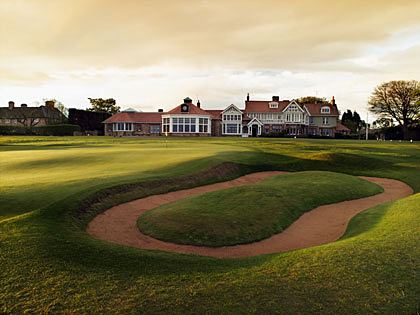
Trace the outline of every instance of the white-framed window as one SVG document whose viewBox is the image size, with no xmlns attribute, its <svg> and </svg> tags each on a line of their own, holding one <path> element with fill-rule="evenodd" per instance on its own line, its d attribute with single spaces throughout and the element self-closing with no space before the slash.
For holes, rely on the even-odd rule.
<svg viewBox="0 0 420 315">
<path fill-rule="evenodd" d="M 321 108 L 321 113 L 329 114 L 330 112 L 330 108 L 327 106 L 325 106 Z"/>
<path fill-rule="evenodd" d="M 172 132 L 175 133 L 195 133 L 196 131 L 196 118 L 182 117 L 176 117 L 172 118 Z"/>
<path fill-rule="evenodd" d="M 309 117 L 309 122 L 310 124 L 314 124 L 314 117 L 310 116 L 312 117 Z"/>
<path fill-rule="evenodd" d="M 240 129 L 240 125 L 236 124 L 226 124 L 224 125 L 225 127 L 225 133 L 228 134 L 235 134 L 239 133 Z"/>
<path fill-rule="evenodd" d="M 163 118 L 163 132 L 165 133 L 170 132 L 170 118 Z"/>
<path fill-rule="evenodd" d="M 269 108 L 275 109 L 278 108 L 278 103 L 276 102 L 270 102 L 269 104 Z"/>
<path fill-rule="evenodd" d="M 113 131 L 133 131 L 133 123 L 130 123 L 118 122 L 113 124 Z"/>
<path fill-rule="evenodd" d="M 208 131 L 208 118 L 199 118 L 199 132 L 207 133 Z"/>
<path fill-rule="evenodd" d="M 237 121 L 241 120 L 241 115 L 231 114 L 224 114 L 223 116 L 223 120 L 228 121 Z"/>
<path fill-rule="evenodd" d="M 328 125 L 329 123 L 329 117 L 322 117 L 322 124 L 324 125 Z"/>
</svg>

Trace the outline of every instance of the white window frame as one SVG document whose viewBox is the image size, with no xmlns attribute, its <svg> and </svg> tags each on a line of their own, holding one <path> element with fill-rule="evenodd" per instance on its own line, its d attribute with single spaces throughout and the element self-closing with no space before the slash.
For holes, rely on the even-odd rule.
<svg viewBox="0 0 420 315">
<path fill-rule="evenodd" d="M 177 114 L 173 115 L 168 115 L 162 116 L 162 126 L 163 124 L 162 132 L 165 133 L 184 134 L 207 133 L 211 133 L 211 119 L 209 116 L 205 116 L 186 114 Z M 205 132 L 199 132 L 200 126 L 200 122 L 199 124 L 200 119 L 204 119 L 206 123 L 202 122 L 201 127 Z M 182 126 L 182 131 L 179 130 L 179 126 Z M 185 131 L 188 124 L 187 130 L 189 131 Z M 205 125 L 206 124 L 206 127 L 202 127 Z M 194 131 L 190 130 L 194 129 Z M 181 124 L 180 119 L 182 122 Z M 173 127 L 176 126 L 176 128 Z"/>
<path fill-rule="evenodd" d="M 325 107 L 321 107 L 321 113 L 325 114 L 329 114 L 331 111 L 329 107 L 327 106 L 323 106 Z"/>
<path fill-rule="evenodd" d="M 117 122 L 113 123 L 113 131 L 133 131 L 134 124 L 131 122 Z"/>
</svg>

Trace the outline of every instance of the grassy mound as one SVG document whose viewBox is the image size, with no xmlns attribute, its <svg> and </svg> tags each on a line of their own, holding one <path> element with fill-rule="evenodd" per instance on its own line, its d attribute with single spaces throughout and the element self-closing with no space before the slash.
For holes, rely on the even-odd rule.
<svg viewBox="0 0 420 315">
<path fill-rule="evenodd" d="M 320 205 L 327 204 L 369 196 L 381 192 L 381 188 L 375 184 L 349 175 L 327 172 L 318 172 L 314 171 L 275 176 L 257 184 L 227 189 L 188 198 L 159 207 L 143 214 L 138 221 L 139 229 L 144 233 L 159 239 L 176 243 L 209 246 L 215 247 L 254 242 L 266 238 L 283 230 L 304 213 Z"/>
</svg>

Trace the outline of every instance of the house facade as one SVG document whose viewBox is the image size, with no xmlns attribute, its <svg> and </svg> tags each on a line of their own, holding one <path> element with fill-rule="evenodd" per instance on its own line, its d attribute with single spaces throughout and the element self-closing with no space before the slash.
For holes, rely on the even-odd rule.
<svg viewBox="0 0 420 315">
<path fill-rule="evenodd" d="M 270 101 L 250 100 L 249 94 L 242 109 L 232 104 L 223 109 L 215 110 L 203 110 L 199 101 L 195 105 L 188 96 L 179 105 L 167 112 L 160 111 L 147 113 L 130 110 L 116 114 L 104 121 L 105 125 L 105 135 L 114 136 L 165 135 L 178 136 L 237 136 L 254 137 L 266 135 L 311 136 L 317 136 L 334 137 L 341 126 L 338 122 L 339 113 L 334 98 L 329 103 L 300 103 L 294 100 L 280 100 L 278 96 L 273 96 Z"/>
<path fill-rule="evenodd" d="M 37 107 L 28 107 L 27 104 L 22 104 L 18 108 L 13 101 L 8 102 L 8 107 L 0 107 L 0 125 L 29 127 L 38 126 L 50 125 L 55 124 L 61 124 L 67 121 L 67 119 L 55 106 L 54 101 L 46 101 L 44 105 Z"/>
</svg>

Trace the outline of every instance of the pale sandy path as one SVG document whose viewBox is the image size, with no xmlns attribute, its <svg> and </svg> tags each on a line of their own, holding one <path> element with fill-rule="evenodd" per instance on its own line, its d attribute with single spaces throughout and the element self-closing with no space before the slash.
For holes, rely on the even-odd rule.
<svg viewBox="0 0 420 315">
<path fill-rule="evenodd" d="M 276 171 L 249 174 L 230 181 L 156 195 L 151 196 L 136 200 L 113 207 L 95 217 L 88 225 L 87 232 L 96 238 L 128 246 L 144 249 L 159 250 L 224 258 L 234 258 L 281 252 L 333 242 L 342 236 L 351 218 L 362 211 L 382 203 L 395 200 L 413 194 L 411 187 L 404 183 L 393 179 L 366 177 L 360 177 L 384 187 L 384 192 L 373 196 L 354 200 L 341 202 L 329 205 L 320 206 L 304 214 L 284 231 L 262 241 L 246 244 L 216 248 L 177 244 L 161 241 L 143 234 L 138 230 L 136 222 L 139 216 L 146 211 L 167 203 L 190 196 L 233 187 L 256 183 L 268 177 L 285 173 Z"/>
</svg>

